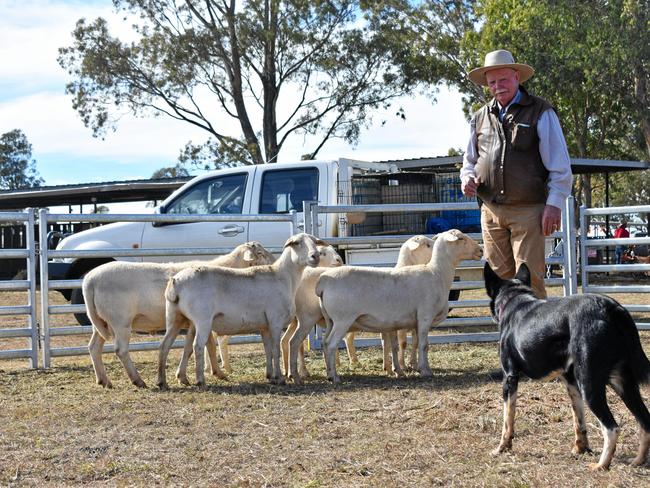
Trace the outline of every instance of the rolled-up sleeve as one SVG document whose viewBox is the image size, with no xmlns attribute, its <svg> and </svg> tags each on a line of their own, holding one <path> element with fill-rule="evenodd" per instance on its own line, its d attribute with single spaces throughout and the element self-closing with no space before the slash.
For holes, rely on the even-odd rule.
<svg viewBox="0 0 650 488">
<path fill-rule="evenodd" d="M 572 174 L 570 160 L 566 143 L 558 118 L 554 110 L 548 108 L 539 118 L 537 128 L 540 156 L 545 167 L 549 172 L 547 205 L 563 208 L 566 198 L 571 194 L 572 182 Z"/>
</svg>

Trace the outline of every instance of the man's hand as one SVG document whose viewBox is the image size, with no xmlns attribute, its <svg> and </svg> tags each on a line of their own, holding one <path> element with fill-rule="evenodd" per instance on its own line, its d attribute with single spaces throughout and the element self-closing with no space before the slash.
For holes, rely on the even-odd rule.
<svg viewBox="0 0 650 488">
<path fill-rule="evenodd" d="M 547 236 L 560 229 L 561 219 L 561 210 L 554 206 L 550 205 L 546 205 L 543 212 L 542 221 L 542 226 L 543 234 Z"/>
<path fill-rule="evenodd" d="M 462 181 L 461 186 L 461 190 L 466 197 L 472 197 L 476 195 L 477 189 L 481 182 L 480 177 L 474 176 L 475 177 L 470 176 L 467 180 Z"/>
</svg>

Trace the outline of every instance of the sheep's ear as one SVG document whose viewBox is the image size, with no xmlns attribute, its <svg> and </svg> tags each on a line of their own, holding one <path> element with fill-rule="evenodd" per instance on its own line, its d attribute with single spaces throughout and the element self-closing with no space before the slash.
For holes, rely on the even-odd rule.
<svg viewBox="0 0 650 488">
<path fill-rule="evenodd" d="M 412 238 L 406 241 L 407 247 L 410 251 L 414 251 L 415 250 L 419 247 L 421 243 L 419 239 L 416 239 Z"/>
<path fill-rule="evenodd" d="M 255 255 L 252 250 L 248 249 L 244 252 L 243 259 L 246 262 L 251 262 L 255 261 Z"/>
<path fill-rule="evenodd" d="M 316 246 L 328 246 L 328 244 L 324 241 L 323 240 L 316 237 L 310 235 Z"/>
<path fill-rule="evenodd" d="M 293 235 L 295 236 L 291 236 L 285 243 L 283 247 L 285 248 L 290 246 L 294 246 L 298 243 L 298 239 L 297 235 Z"/>
<path fill-rule="evenodd" d="M 444 233 L 444 240 L 447 241 L 451 242 L 459 240 L 459 236 L 457 234 L 449 232 L 445 232 L 447 233 Z"/>
</svg>

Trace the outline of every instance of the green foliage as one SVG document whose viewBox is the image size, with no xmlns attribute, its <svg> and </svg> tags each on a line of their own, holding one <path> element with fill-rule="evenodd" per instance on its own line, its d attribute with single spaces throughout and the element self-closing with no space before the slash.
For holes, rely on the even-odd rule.
<svg viewBox="0 0 650 488">
<path fill-rule="evenodd" d="M 471 83 L 466 76 L 468 71 L 483 64 L 484 55 L 491 50 L 503 48 L 510 50 L 517 60 L 532 65 L 536 71 L 535 76 L 525 84 L 532 92 L 549 100 L 556 108 L 561 120 L 570 154 L 575 157 L 623 160 L 648 160 L 650 153 L 650 101 L 648 97 L 650 82 L 650 0 L 582 1 L 554 0 L 505 0 L 449 1 L 426 0 L 418 3 L 405 22 L 408 32 L 402 33 L 405 55 L 394 57 L 402 64 L 408 80 L 435 87 L 442 81 L 455 86 L 464 94 L 464 112 L 468 116 L 489 98 L 489 94 Z M 578 180 L 577 197 L 590 205 L 592 177 L 584 176 Z M 632 175 L 620 179 L 621 183 L 630 180 L 622 194 L 643 195 L 641 187 L 631 190 L 637 180 Z M 597 199 L 603 185 L 598 176 L 593 178 Z"/>
<path fill-rule="evenodd" d="M 388 106 L 393 98 L 404 93 L 400 72 L 391 65 L 384 53 L 387 47 L 381 32 L 374 32 L 359 21 L 359 3 L 351 0 L 248 0 L 243 2 L 148 0 L 115 0 L 116 9 L 134 14 L 134 41 L 126 42 L 112 36 L 104 19 L 79 20 L 73 33 L 74 44 L 59 50 L 59 63 L 73 77 L 67 89 L 82 120 L 99 137 L 113 128 L 124 111 L 140 116 L 168 116 L 203 129 L 209 138 L 201 149 L 185 148 L 184 157 L 203 153 L 214 165 L 253 164 L 276 161 L 286 140 L 295 135 L 317 135 L 320 139 L 308 152 L 313 158 L 330 138 L 341 138 L 356 144 L 362 128 L 367 125 L 373 110 Z"/>
<path fill-rule="evenodd" d="M 532 65 L 537 73 L 527 84 L 533 92 L 551 101 L 560 115 L 570 152 L 573 156 L 608 159 L 640 159 L 646 151 L 643 141 L 642 120 L 648 107 L 634 97 L 636 82 L 633 66 L 639 64 L 645 80 L 650 76 L 648 49 L 650 42 L 647 1 L 613 1 L 577 2 L 565 0 L 532 1 L 483 0 L 479 12 L 484 22 L 478 34 L 471 42 L 472 48 L 481 53 L 504 47 L 512 51 L 516 59 Z"/>
<path fill-rule="evenodd" d="M 36 187 L 42 185 L 43 181 L 36 169 L 36 162 L 32 159 L 32 146 L 29 142 L 25 134 L 19 129 L 15 129 L 0 136 L 0 189 L 15 189 L 29 187 Z"/>
<path fill-rule="evenodd" d="M 179 163 L 174 166 L 164 167 L 157 170 L 151 175 L 151 179 L 171 178 L 184 177 L 190 176 L 188 169 L 180 163 Z"/>
</svg>

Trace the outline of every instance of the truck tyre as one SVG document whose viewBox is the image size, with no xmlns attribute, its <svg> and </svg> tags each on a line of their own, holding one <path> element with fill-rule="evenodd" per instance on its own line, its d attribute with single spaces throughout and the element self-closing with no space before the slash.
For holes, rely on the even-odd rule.
<svg viewBox="0 0 650 488">
<path fill-rule="evenodd" d="M 102 264 L 113 261 L 112 259 L 94 259 L 77 262 L 75 268 L 70 272 L 69 279 L 75 278 L 82 279 L 91 270 Z M 83 294 L 81 288 L 76 288 L 70 291 L 70 303 L 75 305 L 80 304 L 85 304 Z M 84 312 L 79 312 L 73 314 L 79 325 L 91 325 L 91 321 Z"/>
<path fill-rule="evenodd" d="M 77 288 L 72 290 L 70 304 L 85 304 L 83 294 L 81 288 Z M 85 313 L 81 312 L 79 313 L 74 313 L 74 316 L 79 325 L 91 325 L 90 320 Z"/>
</svg>

